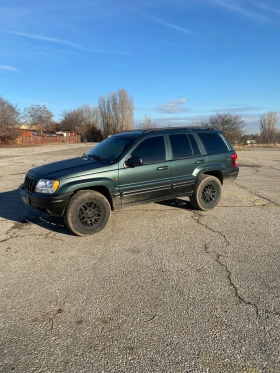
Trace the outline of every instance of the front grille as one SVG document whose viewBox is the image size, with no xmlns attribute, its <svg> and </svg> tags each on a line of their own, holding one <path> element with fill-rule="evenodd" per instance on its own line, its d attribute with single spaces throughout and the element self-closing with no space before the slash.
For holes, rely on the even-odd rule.
<svg viewBox="0 0 280 373">
<path fill-rule="evenodd" d="M 26 175 L 24 183 L 24 187 L 27 192 L 32 193 L 36 190 L 35 189 L 37 183 L 37 179 L 35 179 L 27 175 Z"/>
</svg>

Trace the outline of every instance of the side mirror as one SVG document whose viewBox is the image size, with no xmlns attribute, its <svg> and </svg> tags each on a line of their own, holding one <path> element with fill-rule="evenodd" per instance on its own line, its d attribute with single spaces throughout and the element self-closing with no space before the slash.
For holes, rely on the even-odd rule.
<svg viewBox="0 0 280 373">
<path fill-rule="evenodd" d="M 133 157 L 132 157 L 128 159 L 125 163 L 126 166 L 130 168 L 139 167 L 137 166 L 142 166 L 143 164 L 143 162 L 141 158 L 137 156 Z"/>
</svg>

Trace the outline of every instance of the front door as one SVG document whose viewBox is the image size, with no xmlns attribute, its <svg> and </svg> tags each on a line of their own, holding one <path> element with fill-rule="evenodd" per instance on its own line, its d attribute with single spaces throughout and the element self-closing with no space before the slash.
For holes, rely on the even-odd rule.
<svg viewBox="0 0 280 373">
<path fill-rule="evenodd" d="M 119 185 L 122 203 L 123 204 L 146 201 L 150 200 L 163 199 L 169 196 L 171 187 L 169 163 L 166 159 L 166 141 L 165 136 L 161 135 L 159 136 L 155 136 L 142 140 L 132 151 L 129 157 L 140 157 L 144 165 L 133 168 L 126 167 L 125 164 L 120 164 L 119 175 Z"/>
</svg>

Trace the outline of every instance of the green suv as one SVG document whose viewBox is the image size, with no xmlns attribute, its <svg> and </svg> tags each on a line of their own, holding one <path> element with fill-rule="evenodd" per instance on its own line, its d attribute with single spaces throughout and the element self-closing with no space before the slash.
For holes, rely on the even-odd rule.
<svg viewBox="0 0 280 373">
<path fill-rule="evenodd" d="M 141 130 L 120 133 L 108 138 L 80 157 L 53 163 L 32 169 L 27 174 L 23 185 L 20 190 L 21 199 L 27 204 L 55 216 L 63 216 L 66 225 L 74 234 L 81 236 L 88 235 L 98 232 L 105 227 L 109 219 L 111 211 L 133 203 L 151 202 L 171 199 L 181 196 L 188 196 L 192 205 L 197 209 L 206 210 L 216 207 L 221 197 L 221 185 L 236 178 L 239 171 L 237 160 L 237 155 L 229 142 L 219 130 L 188 128 L 173 128 Z"/>
</svg>

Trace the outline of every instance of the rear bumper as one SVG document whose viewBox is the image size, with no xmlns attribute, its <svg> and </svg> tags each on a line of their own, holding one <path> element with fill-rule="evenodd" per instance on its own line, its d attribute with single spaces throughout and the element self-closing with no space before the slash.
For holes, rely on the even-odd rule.
<svg viewBox="0 0 280 373">
<path fill-rule="evenodd" d="M 22 200 L 25 204 L 30 205 L 39 210 L 47 213 L 51 215 L 60 217 L 63 215 L 71 194 L 60 194 L 56 195 L 50 194 L 35 193 L 31 194 L 27 192 L 23 186 L 22 186 L 19 193 Z"/>
<path fill-rule="evenodd" d="M 239 173 L 239 168 L 237 167 L 233 167 L 235 168 L 227 169 L 222 171 L 223 173 L 223 177 L 224 183 L 226 183 L 233 182 L 237 177 Z"/>
</svg>

